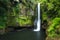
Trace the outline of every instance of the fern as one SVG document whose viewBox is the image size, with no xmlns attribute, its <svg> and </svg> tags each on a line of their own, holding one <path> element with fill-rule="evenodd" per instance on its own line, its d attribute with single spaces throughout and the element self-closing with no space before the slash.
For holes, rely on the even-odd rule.
<svg viewBox="0 0 60 40">
<path fill-rule="evenodd" d="M 54 18 L 52 21 L 52 23 L 49 27 L 47 31 L 48 31 L 48 36 L 54 36 L 56 35 L 56 31 L 55 31 L 58 26 L 60 23 L 60 18 Z M 54 34 L 55 35 L 53 35 L 53 34 Z"/>
</svg>

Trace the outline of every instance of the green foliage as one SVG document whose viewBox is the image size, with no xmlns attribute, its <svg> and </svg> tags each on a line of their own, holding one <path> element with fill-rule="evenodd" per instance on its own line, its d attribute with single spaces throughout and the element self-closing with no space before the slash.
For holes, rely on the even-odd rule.
<svg viewBox="0 0 60 40">
<path fill-rule="evenodd" d="M 13 24 L 16 24 L 16 21 L 15 20 L 16 20 L 15 17 L 17 17 L 17 15 L 19 15 L 19 4 L 16 5 L 15 7 L 13 4 L 10 0 L 0 0 L 0 28 L 4 28 L 7 27 L 8 25 L 13 25 Z M 12 5 L 13 5 L 13 6 Z M 15 16 L 15 17 L 14 16 Z"/>
<path fill-rule="evenodd" d="M 26 16 L 20 16 L 20 17 L 16 19 L 20 26 L 27 26 L 32 25 L 31 18 L 30 18 Z"/>
<path fill-rule="evenodd" d="M 48 36 L 52 36 L 51 37 L 59 35 L 56 33 L 60 33 L 60 30 L 57 30 L 59 28 L 60 29 L 60 25 L 59 27 L 60 23 L 60 18 L 56 18 L 52 20 L 52 23 L 49 27 L 47 31 L 48 31 Z"/>
<path fill-rule="evenodd" d="M 2 7 L 0 7 L 0 28 L 5 28 L 6 26 L 6 21 L 7 19 L 6 16 L 7 18 L 6 13 L 6 9 Z"/>
<path fill-rule="evenodd" d="M 40 1 L 41 3 L 41 11 L 43 15 L 48 15 L 46 16 L 48 19 L 52 19 L 56 17 L 60 17 L 59 15 L 60 13 L 58 11 L 60 10 L 59 7 L 60 9 L 59 4 L 60 6 L 59 2 L 60 2 L 59 0 L 55 1 L 57 0 L 42 0 Z M 44 18 L 43 17 L 43 19 L 44 19 Z"/>
<path fill-rule="evenodd" d="M 25 0 L 20 0 L 23 2 L 19 3 L 16 3 L 12 0 L 0 0 L 0 14 L 1 12 L 0 16 L 0 20 L 1 22 L 0 23 L 3 23 L 1 24 L 0 25 L 2 25 L 2 27 L 5 26 L 5 27 L 8 26 L 13 26 L 17 24 L 17 22 L 18 22 L 20 26 L 29 25 L 33 25 L 34 17 L 33 19 L 34 15 L 31 14 L 34 14 L 35 9 L 36 5 L 37 4 L 33 3 L 37 1 L 33 0 L 29 0 L 31 1 Z M 24 16 L 21 16 L 22 15 Z"/>
<path fill-rule="evenodd" d="M 47 20 L 48 20 L 48 22 L 47 26 L 49 23 L 49 26 L 48 27 L 46 30 L 47 30 L 47 35 L 51 37 L 53 37 L 59 35 L 60 35 L 60 29 L 59 31 L 60 27 L 60 0 L 55 1 L 57 0 L 40 0 L 41 6 L 42 19 L 42 21 Z M 50 25 L 49 22 L 51 23 Z M 52 21 L 50 21 L 50 20 L 51 20 Z"/>
<path fill-rule="evenodd" d="M 19 24 L 23 26 L 25 25 L 28 26 L 28 25 L 32 26 L 34 21 L 35 15 L 36 11 L 35 13 L 36 9 L 36 4 L 37 4 L 35 0 L 22 0 L 22 2 L 20 4 L 20 17 L 16 19 L 18 19 L 19 20 Z M 24 16 L 21 16 L 22 15 Z"/>
</svg>

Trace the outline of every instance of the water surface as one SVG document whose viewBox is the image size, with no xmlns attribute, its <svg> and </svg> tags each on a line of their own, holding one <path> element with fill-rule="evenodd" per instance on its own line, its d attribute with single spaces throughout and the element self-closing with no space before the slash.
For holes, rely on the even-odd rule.
<svg viewBox="0 0 60 40">
<path fill-rule="evenodd" d="M 42 30 L 39 32 L 35 32 L 31 30 L 26 31 L 28 30 L 23 30 L 25 31 L 15 32 L 10 32 L 3 35 L 0 35 L 0 40 L 45 40 L 45 32 L 46 31 Z"/>
</svg>

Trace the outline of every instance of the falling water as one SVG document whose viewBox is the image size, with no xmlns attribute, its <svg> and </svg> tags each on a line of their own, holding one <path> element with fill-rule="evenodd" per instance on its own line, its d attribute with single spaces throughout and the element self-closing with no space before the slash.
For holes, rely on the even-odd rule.
<svg viewBox="0 0 60 40">
<path fill-rule="evenodd" d="M 37 28 L 33 30 L 36 31 L 40 31 L 40 25 L 41 27 L 40 22 L 41 24 L 40 19 L 40 3 L 38 3 L 38 17 L 37 24 Z"/>
<path fill-rule="evenodd" d="M 19 2 L 19 0 L 15 0 L 13 1 Z"/>
</svg>

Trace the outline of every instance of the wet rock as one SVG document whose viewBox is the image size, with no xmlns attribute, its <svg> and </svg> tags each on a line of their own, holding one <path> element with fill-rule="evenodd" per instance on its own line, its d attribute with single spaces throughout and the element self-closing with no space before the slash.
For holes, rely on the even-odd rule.
<svg viewBox="0 0 60 40">
<path fill-rule="evenodd" d="M 0 33 L 2 36 L 5 32 L 5 28 L 0 28 Z"/>
</svg>

